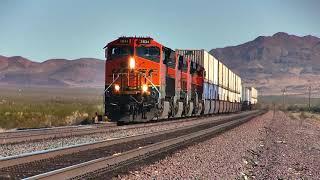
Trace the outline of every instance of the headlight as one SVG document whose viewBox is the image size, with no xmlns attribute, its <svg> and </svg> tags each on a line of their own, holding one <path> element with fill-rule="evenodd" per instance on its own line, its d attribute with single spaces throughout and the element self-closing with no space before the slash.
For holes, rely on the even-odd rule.
<svg viewBox="0 0 320 180">
<path fill-rule="evenodd" d="M 117 84 L 116 83 L 114 87 L 115 91 L 119 91 L 120 90 L 120 86 Z"/>
<path fill-rule="evenodd" d="M 129 62 L 129 67 L 130 69 L 134 69 L 135 67 L 135 59 L 132 57 L 130 57 Z"/>
<path fill-rule="evenodd" d="M 145 84 L 142 86 L 142 90 L 143 92 L 147 92 L 148 89 L 148 85 Z"/>
</svg>

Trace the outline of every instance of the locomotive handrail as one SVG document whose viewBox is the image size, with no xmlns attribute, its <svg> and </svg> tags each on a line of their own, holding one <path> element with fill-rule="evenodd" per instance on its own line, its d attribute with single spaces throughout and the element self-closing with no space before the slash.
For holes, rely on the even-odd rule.
<svg viewBox="0 0 320 180">
<path fill-rule="evenodd" d="M 120 76 L 120 74 L 117 74 L 117 78 L 115 78 L 111 84 L 105 89 L 104 93 L 105 95 L 105 93 L 114 83 Z"/>
</svg>

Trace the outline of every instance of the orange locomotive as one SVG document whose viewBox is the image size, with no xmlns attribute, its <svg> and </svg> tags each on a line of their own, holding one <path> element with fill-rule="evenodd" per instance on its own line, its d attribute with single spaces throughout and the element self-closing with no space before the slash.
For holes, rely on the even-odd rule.
<svg viewBox="0 0 320 180">
<path fill-rule="evenodd" d="M 106 59 L 105 70 L 105 115 L 115 121 L 121 121 L 125 122 L 134 121 L 146 121 L 185 116 L 199 115 L 202 111 L 203 76 L 204 70 L 202 66 L 183 55 L 188 52 L 175 51 L 160 44 L 151 38 L 133 37 L 121 37 L 116 40 L 109 43 L 105 47 L 105 55 Z"/>
</svg>

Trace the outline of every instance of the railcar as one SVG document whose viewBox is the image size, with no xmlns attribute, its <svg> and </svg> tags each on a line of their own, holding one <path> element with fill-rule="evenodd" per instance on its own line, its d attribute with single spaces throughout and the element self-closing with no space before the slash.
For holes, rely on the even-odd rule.
<svg viewBox="0 0 320 180">
<path fill-rule="evenodd" d="M 247 87 L 243 86 L 242 91 L 242 97 L 243 101 L 242 102 L 242 110 L 250 110 L 255 109 L 258 101 L 257 100 L 258 96 L 258 92 L 256 88 L 252 87 Z"/>
<path fill-rule="evenodd" d="M 213 56 L 204 50 L 177 49 L 173 50 L 161 44 L 149 37 L 121 37 L 105 45 L 105 84 L 104 97 L 105 115 L 113 121 L 129 122 L 134 121 L 146 121 L 163 119 L 206 115 L 222 113 L 236 112 L 241 110 L 241 93 L 242 89 L 241 78 L 233 72 Z"/>
</svg>

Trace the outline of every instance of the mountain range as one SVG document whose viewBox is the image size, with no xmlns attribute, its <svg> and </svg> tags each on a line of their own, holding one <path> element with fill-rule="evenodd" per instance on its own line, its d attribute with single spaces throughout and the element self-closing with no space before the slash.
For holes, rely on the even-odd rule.
<svg viewBox="0 0 320 180">
<path fill-rule="evenodd" d="M 87 87 L 103 86 L 104 78 L 104 61 L 102 60 L 91 58 L 83 58 L 74 60 L 58 59 L 51 59 L 40 63 L 38 62 L 34 62 L 28 59 L 18 56 L 8 57 L 0 56 L 0 84 L 7 85 L 16 85 L 39 86 L 89 86 Z"/>
<path fill-rule="evenodd" d="M 209 52 L 242 77 L 244 83 L 249 86 L 255 86 L 264 94 L 280 94 L 282 89 L 286 88 L 288 93 L 302 93 L 307 92 L 307 89 L 310 85 L 314 91 L 319 91 L 320 83 L 320 38 L 311 35 L 303 36 L 290 35 L 281 31 L 271 36 L 260 36 L 253 40 L 240 45 L 214 49 Z M 92 58 L 82 58 L 73 60 L 59 59 L 52 59 L 42 62 L 35 62 L 20 56 L 16 56 L 10 57 L 0 56 L 0 85 L 56 86 L 73 86 L 100 87 L 104 85 L 104 61 Z"/>
<path fill-rule="evenodd" d="M 301 37 L 294 35 L 290 35 L 282 31 L 271 36 L 260 36 L 252 41 L 236 46 L 213 49 L 209 52 L 223 62 L 241 76 L 246 84 L 250 86 L 256 86 L 262 92 L 266 94 L 280 94 L 283 89 L 286 89 L 286 92 L 290 94 L 302 94 L 307 92 L 309 85 L 314 91 L 318 92 L 320 83 L 320 38 L 310 35 Z"/>
</svg>

